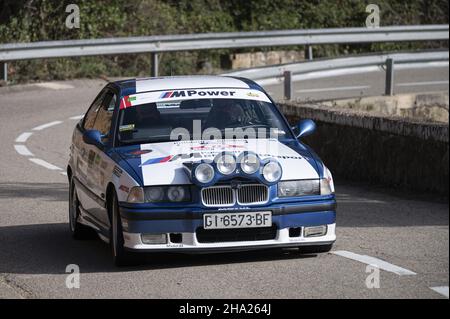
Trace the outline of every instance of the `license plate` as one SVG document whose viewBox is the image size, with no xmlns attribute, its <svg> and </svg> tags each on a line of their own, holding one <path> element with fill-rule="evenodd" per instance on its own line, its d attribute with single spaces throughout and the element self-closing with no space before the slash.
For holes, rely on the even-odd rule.
<svg viewBox="0 0 450 319">
<path fill-rule="evenodd" d="M 272 212 L 244 212 L 242 213 L 226 213 L 208 214 L 204 214 L 203 219 L 204 225 L 204 229 L 220 229 L 243 228 L 266 227 L 272 226 Z"/>
</svg>

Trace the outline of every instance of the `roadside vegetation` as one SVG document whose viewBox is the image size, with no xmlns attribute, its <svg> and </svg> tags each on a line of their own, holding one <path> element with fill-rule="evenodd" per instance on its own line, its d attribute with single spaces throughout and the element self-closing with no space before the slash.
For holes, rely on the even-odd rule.
<svg viewBox="0 0 450 319">
<path fill-rule="evenodd" d="M 105 0 L 101 1 L 85 0 L 2 0 L 0 4 L 0 43 L 33 42 L 37 41 L 176 34 L 294 29 L 352 27 L 364 27 L 368 13 L 364 10 L 369 2 L 361 0 L 279 0 L 233 0 L 229 1 L 209 0 L 182 0 L 178 1 L 142 0 Z M 109 77 L 148 76 L 150 72 L 150 54 L 54 59 L 32 61 L 19 61 L 8 64 L 9 79 L 13 82 L 22 82 L 100 76 Z M 380 6 L 380 25 L 435 24 L 448 24 L 448 0 L 378 0 L 370 2 Z M 230 54 L 234 53 L 261 50 L 279 50 L 284 48 L 265 48 L 259 49 L 202 51 L 169 53 L 160 54 L 160 74 L 165 75 L 186 74 L 204 72 L 204 65 L 210 65 L 209 70 L 216 71 L 226 67 Z M 434 43 L 325 46 L 314 48 L 315 57 L 320 57 L 388 50 L 405 50 L 429 48 L 448 44 L 449 43 Z M 68 29 L 64 23 L 68 14 L 65 7 L 73 2 L 80 7 L 80 28 Z M 305 50 L 301 47 L 294 49 Z"/>
</svg>

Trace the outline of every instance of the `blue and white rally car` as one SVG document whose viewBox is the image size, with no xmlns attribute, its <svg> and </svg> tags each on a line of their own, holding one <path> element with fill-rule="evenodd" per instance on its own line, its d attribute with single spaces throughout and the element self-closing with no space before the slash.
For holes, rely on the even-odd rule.
<svg viewBox="0 0 450 319">
<path fill-rule="evenodd" d="M 74 130 L 67 172 L 70 184 L 69 209 L 70 231 L 76 239 L 83 239 L 94 229 L 103 240 L 110 243 L 115 264 L 122 265 L 134 262 L 138 252 L 166 251 L 181 252 L 245 250 L 279 247 L 297 247 L 306 252 L 325 252 L 330 250 L 336 238 L 335 231 L 336 205 L 332 175 L 315 153 L 298 139 L 313 132 L 315 125 L 311 120 L 303 120 L 292 129 L 272 100 L 260 86 L 248 79 L 216 76 L 190 76 L 128 80 L 110 83 L 101 91 Z"/>
</svg>

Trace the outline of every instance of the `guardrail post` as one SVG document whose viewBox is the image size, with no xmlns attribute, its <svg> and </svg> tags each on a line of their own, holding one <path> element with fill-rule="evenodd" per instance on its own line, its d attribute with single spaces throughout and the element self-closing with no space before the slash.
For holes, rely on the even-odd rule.
<svg viewBox="0 0 450 319">
<path fill-rule="evenodd" d="M 4 63 L 0 63 L 0 79 L 5 81 L 6 83 L 8 80 L 8 67 L 6 62 L 2 62 Z"/>
<path fill-rule="evenodd" d="M 390 96 L 394 95 L 394 61 L 392 58 L 388 58 L 386 61 L 386 72 L 385 95 Z"/>
<path fill-rule="evenodd" d="M 158 67 L 159 62 L 158 61 L 158 53 L 152 53 L 151 70 L 151 76 L 153 77 L 157 77 L 159 72 Z"/>
<path fill-rule="evenodd" d="M 305 52 L 306 56 L 306 59 L 311 61 L 312 59 L 313 61 L 313 50 L 312 46 L 308 45 L 306 48 Z"/>
<path fill-rule="evenodd" d="M 290 71 L 284 71 L 283 75 L 284 77 L 284 99 L 289 100 L 291 100 L 292 96 L 292 72 Z"/>
</svg>

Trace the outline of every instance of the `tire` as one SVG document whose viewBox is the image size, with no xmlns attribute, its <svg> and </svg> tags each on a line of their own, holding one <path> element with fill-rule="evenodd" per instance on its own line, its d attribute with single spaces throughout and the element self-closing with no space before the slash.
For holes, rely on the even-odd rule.
<svg viewBox="0 0 450 319">
<path fill-rule="evenodd" d="M 300 246 L 299 248 L 299 252 L 302 254 L 313 254 L 326 253 L 330 251 L 332 249 L 333 245 L 334 244 L 328 244 L 326 245 L 318 245 L 304 246 Z"/>
<path fill-rule="evenodd" d="M 114 264 L 119 267 L 126 266 L 135 266 L 141 264 L 142 262 L 141 258 L 135 253 L 130 252 L 124 249 L 124 241 L 121 221 L 118 206 L 118 201 L 116 195 L 114 191 L 112 198 L 111 197 L 112 202 L 110 206 L 111 212 L 110 243 L 113 260 Z"/>
<path fill-rule="evenodd" d="M 71 233 L 73 238 L 77 240 L 84 240 L 91 239 L 95 238 L 95 231 L 88 227 L 78 222 L 78 218 L 80 215 L 80 204 L 78 198 L 74 181 L 72 178 L 70 182 L 69 193 L 69 229 Z"/>
</svg>

